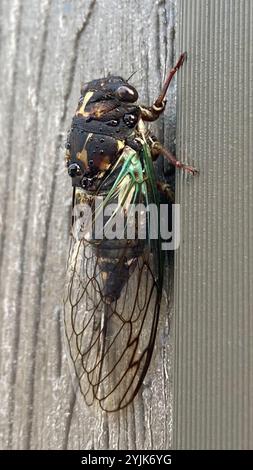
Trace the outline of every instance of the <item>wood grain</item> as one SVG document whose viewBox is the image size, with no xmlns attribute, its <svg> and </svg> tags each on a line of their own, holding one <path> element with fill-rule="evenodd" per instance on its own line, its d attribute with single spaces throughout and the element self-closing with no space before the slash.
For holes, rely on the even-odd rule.
<svg viewBox="0 0 253 470">
<path fill-rule="evenodd" d="M 1 285 L 0 289 L 1 307 L 0 336 L 1 359 L 0 374 L 1 378 L 0 445 L 1 449 L 116 449 L 169 448 L 171 444 L 171 374 L 172 346 L 168 337 L 168 308 L 161 313 L 156 352 L 142 390 L 132 405 L 120 413 L 108 415 L 87 410 L 83 402 L 77 402 L 72 388 L 68 365 L 63 343 L 62 318 L 62 300 L 70 217 L 71 184 L 64 168 L 64 141 L 79 94 L 81 81 L 99 77 L 110 72 L 128 76 L 136 69 L 132 82 L 138 89 L 142 101 L 147 104 L 155 97 L 166 72 L 171 66 L 174 56 L 174 45 L 176 9 L 174 1 L 131 0 L 119 2 L 115 0 L 42 0 L 12 0 L 1 0 L 1 76 L 0 80 L 1 108 L 0 124 L 2 140 L 0 183 L 1 203 Z M 169 95 L 171 105 L 154 129 L 159 137 L 173 147 L 175 135 L 175 85 Z M 169 292 L 169 280 L 165 286 Z"/>
</svg>

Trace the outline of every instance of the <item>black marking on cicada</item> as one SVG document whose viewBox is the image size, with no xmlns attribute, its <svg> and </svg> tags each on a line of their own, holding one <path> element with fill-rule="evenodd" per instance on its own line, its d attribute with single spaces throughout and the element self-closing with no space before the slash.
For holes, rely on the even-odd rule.
<svg viewBox="0 0 253 470">
<path fill-rule="evenodd" d="M 184 61 L 186 55 L 182 53 L 176 65 L 169 74 L 160 95 L 151 107 L 135 104 L 138 97 L 137 91 L 123 78 L 116 76 L 94 80 L 83 85 L 79 102 L 66 143 L 66 161 L 74 189 L 73 206 L 74 210 L 84 203 L 89 215 L 74 213 L 68 264 L 68 276 L 64 307 L 65 331 L 80 390 L 89 406 L 97 400 L 104 411 L 116 411 L 125 407 L 132 401 L 141 386 L 149 365 L 153 350 L 157 327 L 162 293 L 163 271 L 163 257 L 159 238 L 151 240 L 148 233 L 146 239 L 128 239 L 125 232 L 121 239 L 112 240 L 95 236 L 93 229 L 100 212 L 114 202 L 116 209 L 102 222 L 107 226 L 114 221 L 118 213 L 128 215 L 131 205 L 142 204 L 146 207 L 152 204 L 159 206 L 158 192 L 164 185 L 156 181 L 152 162 L 161 154 L 177 167 L 194 174 L 196 170 L 177 161 L 157 140 L 144 125 L 144 121 L 156 120 L 165 108 L 165 95 L 172 77 Z M 151 220 L 147 217 L 144 222 L 148 231 Z M 86 228 L 88 219 L 91 223 L 91 230 Z M 100 198 L 101 202 L 96 207 L 95 200 Z M 134 231 L 138 225 L 134 219 Z"/>
</svg>

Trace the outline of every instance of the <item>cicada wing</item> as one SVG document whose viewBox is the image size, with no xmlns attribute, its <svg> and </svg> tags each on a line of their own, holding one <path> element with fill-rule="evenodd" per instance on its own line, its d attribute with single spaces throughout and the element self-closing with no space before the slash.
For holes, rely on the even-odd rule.
<svg viewBox="0 0 253 470">
<path fill-rule="evenodd" d="M 69 257 L 67 290 L 65 301 L 65 328 L 71 356 L 81 392 L 89 406 L 96 400 L 105 411 L 115 411 L 125 407 L 136 395 L 142 383 L 151 359 L 158 321 L 162 290 L 161 281 L 160 250 L 159 241 L 139 240 L 102 240 L 94 244 L 84 239 L 73 239 Z M 148 200 L 154 200 L 152 181 L 151 187 L 135 194 L 135 202 L 145 199 L 147 204 Z M 151 158 L 146 148 L 144 158 Z M 116 192 L 111 194 L 111 200 L 115 196 Z M 124 176 L 128 179 L 129 173 Z"/>
<path fill-rule="evenodd" d="M 96 272 L 97 268 L 95 259 L 90 246 L 82 240 L 77 240 L 72 237 L 68 265 L 66 290 L 64 302 L 64 318 L 65 332 L 69 348 L 71 359 L 74 367 L 77 380 L 83 394 L 87 404 L 92 405 L 94 398 L 93 390 L 90 383 L 89 374 L 94 368 L 94 372 L 91 376 L 95 374 L 95 365 L 98 361 L 102 339 L 100 336 L 102 315 L 103 315 L 103 306 L 96 281 Z"/>
<path fill-rule="evenodd" d="M 135 396 L 142 382 L 151 358 L 157 326 L 160 304 L 161 292 L 152 268 L 154 255 L 147 247 L 135 261 L 134 270 L 124 286 L 118 299 L 109 304 L 104 295 L 106 286 L 97 258 L 91 251 L 95 248 L 82 241 L 77 241 L 74 245 L 72 256 L 72 265 L 70 269 L 67 296 L 65 303 L 65 329 L 71 355 L 81 392 L 89 406 L 97 399 L 104 410 L 113 411 L 125 407 Z"/>
<path fill-rule="evenodd" d="M 152 272 L 150 268 L 151 264 L 150 252 L 139 256 L 134 272 L 124 288 L 118 301 L 111 305 L 107 305 L 107 323 L 106 346 L 104 352 L 103 372 L 100 380 L 101 386 L 98 391 L 97 396 L 102 408 L 106 410 L 116 410 L 124 407 L 131 402 L 141 386 L 149 364 L 153 349 L 157 325 L 160 303 L 160 293 Z"/>
</svg>

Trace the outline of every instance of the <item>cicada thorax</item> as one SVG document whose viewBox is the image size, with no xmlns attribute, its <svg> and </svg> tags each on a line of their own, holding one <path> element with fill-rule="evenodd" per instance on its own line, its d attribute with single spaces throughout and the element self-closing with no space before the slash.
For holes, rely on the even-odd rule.
<svg viewBox="0 0 253 470">
<path fill-rule="evenodd" d="M 108 92 L 108 82 L 105 90 L 101 84 L 102 80 L 98 80 L 93 82 L 92 88 L 97 87 L 98 89 L 84 89 L 80 98 L 76 112 L 73 118 L 66 145 L 66 157 L 69 173 L 72 177 L 73 185 L 78 186 L 92 192 L 97 190 L 104 176 L 116 161 L 122 152 L 126 144 L 127 138 L 134 140 L 136 126 L 140 116 L 140 108 L 130 103 L 126 103 Z"/>
</svg>

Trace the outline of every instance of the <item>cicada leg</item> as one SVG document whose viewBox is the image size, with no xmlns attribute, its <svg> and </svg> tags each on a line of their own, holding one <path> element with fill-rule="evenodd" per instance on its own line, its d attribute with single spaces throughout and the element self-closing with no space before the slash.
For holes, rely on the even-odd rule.
<svg viewBox="0 0 253 470">
<path fill-rule="evenodd" d="M 164 147 L 157 141 L 156 141 L 152 143 L 151 150 L 151 154 L 154 160 L 160 155 L 163 155 L 171 164 L 177 168 L 181 169 L 193 175 L 195 175 L 199 173 L 199 171 L 195 168 L 191 166 L 187 165 L 182 162 L 181 162 L 174 157 L 171 152 Z"/>
<path fill-rule="evenodd" d="M 182 65 L 186 57 L 186 51 L 182 54 L 181 54 L 176 64 L 170 71 L 165 81 L 160 94 L 153 104 L 150 107 L 146 106 L 140 106 L 141 110 L 141 116 L 144 121 L 153 121 L 159 118 L 160 114 L 164 111 L 166 104 L 165 96 L 170 84 L 173 77 Z"/>
<path fill-rule="evenodd" d="M 176 73 L 182 65 L 186 57 L 186 53 L 180 54 L 180 56 L 176 64 L 170 71 L 165 81 L 160 94 L 151 107 L 141 106 L 141 117 L 143 121 L 153 121 L 157 119 L 164 110 L 166 103 L 165 96 L 166 94 L 172 79 Z M 198 170 L 191 166 L 185 164 L 179 161 L 165 148 L 154 138 L 150 136 L 151 148 L 151 153 L 154 160 L 160 155 L 163 155 L 171 164 L 177 168 L 182 169 L 187 172 L 193 175 L 197 174 Z"/>
<path fill-rule="evenodd" d="M 174 203 L 175 201 L 175 195 L 174 191 L 172 187 L 169 183 L 162 181 L 157 181 L 157 187 L 158 191 L 164 195 L 171 203 Z"/>
</svg>

